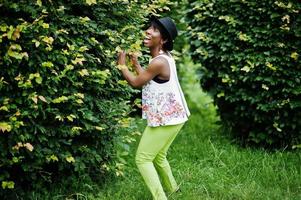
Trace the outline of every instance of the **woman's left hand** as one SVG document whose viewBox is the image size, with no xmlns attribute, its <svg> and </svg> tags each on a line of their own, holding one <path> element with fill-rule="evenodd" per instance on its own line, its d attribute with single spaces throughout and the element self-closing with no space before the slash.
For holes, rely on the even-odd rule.
<svg viewBox="0 0 301 200">
<path fill-rule="evenodd" d="M 117 63 L 119 65 L 125 65 L 126 63 L 126 53 L 123 49 L 120 53 L 119 51 Z"/>
</svg>

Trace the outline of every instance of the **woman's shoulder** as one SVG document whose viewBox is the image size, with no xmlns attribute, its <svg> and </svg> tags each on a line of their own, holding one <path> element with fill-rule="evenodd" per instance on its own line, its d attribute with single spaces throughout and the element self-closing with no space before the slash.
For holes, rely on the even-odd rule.
<svg viewBox="0 0 301 200">
<path fill-rule="evenodd" d="M 168 59 L 167 55 L 166 55 L 161 54 L 157 56 L 150 61 L 150 64 L 153 65 L 167 65 L 168 63 Z"/>
</svg>

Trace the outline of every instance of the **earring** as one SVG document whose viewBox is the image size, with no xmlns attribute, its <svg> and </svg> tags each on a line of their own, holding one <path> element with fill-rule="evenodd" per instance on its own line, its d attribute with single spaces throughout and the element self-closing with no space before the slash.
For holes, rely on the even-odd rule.
<svg viewBox="0 0 301 200">
<path fill-rule="evenodd" d="M 163 45 L 160 45 L 159 52 L 161 55 L 163 52 Z"/>
</svg>

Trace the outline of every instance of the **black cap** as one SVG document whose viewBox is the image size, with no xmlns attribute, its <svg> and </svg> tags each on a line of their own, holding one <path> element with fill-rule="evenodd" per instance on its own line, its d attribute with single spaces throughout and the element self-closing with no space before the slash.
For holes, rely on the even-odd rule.
<svg viewBox="0 0 301 200">
<path fill-rule="evenodd" d="M 176 26 L 172 19 L 168 17 L 161 18 L 159 19 L 154 16 L 152 16 L 151 19 L 151 21 L 153 21 L 163 28 L 167 34 L 168 38 L 168 43 L 167 41 L 166 46 L 167 50 L 171 51 L 173 48 L 173 42 L 176 37 L 177 37 L 178 33 Z"/>
</svg>

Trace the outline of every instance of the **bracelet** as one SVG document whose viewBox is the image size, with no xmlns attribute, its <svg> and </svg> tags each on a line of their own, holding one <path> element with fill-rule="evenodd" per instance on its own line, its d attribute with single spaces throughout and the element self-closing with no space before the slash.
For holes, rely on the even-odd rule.
<svg viewBox="0 0 301 200">
<path fill-rule="evenodd" d="M 125 65 L 117 65 L 116 67 L 120 70 L 127 69 L 127 66 Z"/>
</svg>

